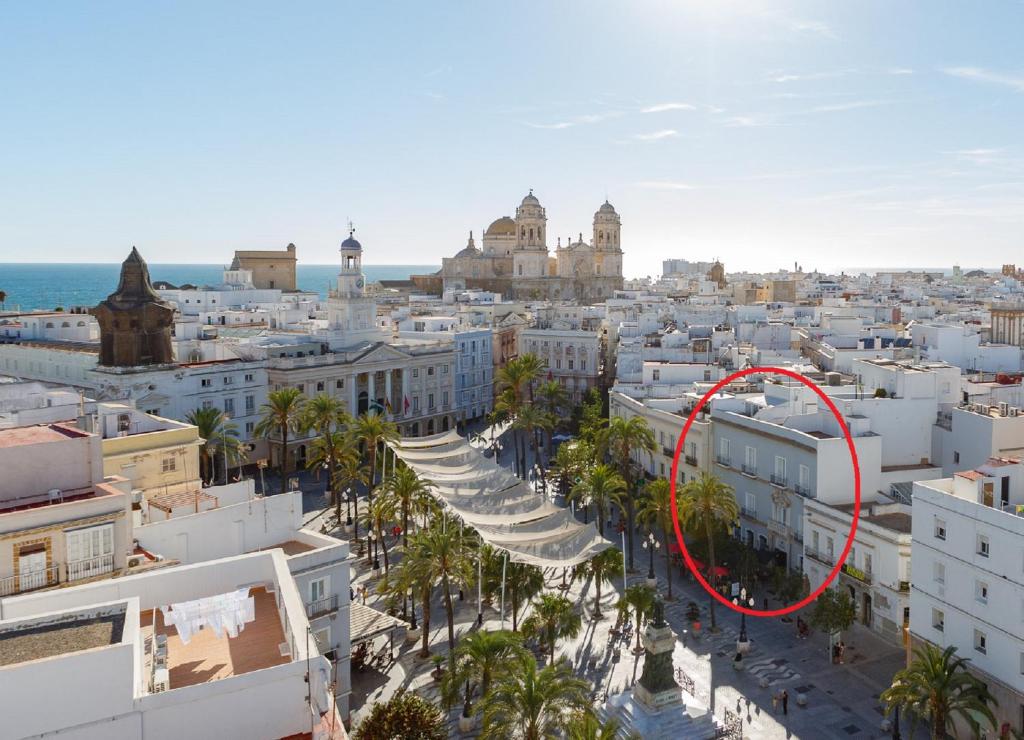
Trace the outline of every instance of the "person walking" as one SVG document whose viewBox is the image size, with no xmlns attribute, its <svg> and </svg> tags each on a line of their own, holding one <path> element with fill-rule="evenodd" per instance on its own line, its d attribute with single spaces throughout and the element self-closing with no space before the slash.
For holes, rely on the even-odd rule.
<svg viewBox="0 0 1024 740">
<path fill-rule="evenodd" d="M 784 688 L 781 695 L 782 706 L 784 715 L 788 715 L 788 692 Z"/>
</svg>

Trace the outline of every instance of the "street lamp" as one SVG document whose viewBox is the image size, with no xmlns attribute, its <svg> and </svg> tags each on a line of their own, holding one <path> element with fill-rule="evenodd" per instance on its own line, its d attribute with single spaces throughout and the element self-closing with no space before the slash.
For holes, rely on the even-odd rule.
<svg viewBox="0 0 1024 740">
<path fill-rule="evenodd" d="M 368 563 L 372 560 L 373 570 L 379 570 L 380 566 L 377 557 L 377 540 L 374 533 L 371 529 L 367 534 L 368 542 Z"/>
<path fill-rule="evenodd" d="M 415 601 L 413 598 L 413 589 L 409 586 L 406 590 L 406 595 L 408 598 L 411 612 L 410 629 L 416 629 L 417 627 L 415 611 Z"/>
<path fill-rule="evenodd" d="M 352 508 L 352 501 L 354 497 L 353 490 L 350 486 L 346 491 L 346 525 L 350 527 L 353 523 Z"/>
<path fill-rule="evenodd" d="M 654 551 L 661 548 L 661 543 L 656 539 L 653 533 L 649 533 L 647 539 L 642 543 L 642 547 L 647 550 L 649 550 L 649 570 L 648 579 L 653 580 L 656 578 L 654 570 Z"/>
<path fill-rule="evenodd" d="M 739 597 L 733 597 L 733 605 L 740 605 L 741 603 L 745 606 L 754 607 L 755 601 L 753 597 L 747 597 L 747 590 L 744 586 L 740 592 Z M 739 637 L 739 642 L 748 642 L 746 630 L 746 612 L 741 612 L 741 627 Z"/>
</svg>

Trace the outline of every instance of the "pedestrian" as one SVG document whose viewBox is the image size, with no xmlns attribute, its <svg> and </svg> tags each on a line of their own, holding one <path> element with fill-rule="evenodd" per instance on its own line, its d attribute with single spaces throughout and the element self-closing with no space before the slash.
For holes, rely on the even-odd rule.
<svg viewBox="0 0 1024 740">
<path fill-rule="evenodd" d="M 781 696 L 783 711 L 783 715 L 788 715 L 788 692 L 784 688 Z"/>
<path fill-rule="evenodd" d="M 350 584 L 349 592 L 350 590 L 350 602 L 354 602 L 355 600 L 355 594 L 354 590 Z"/>
<path fill-rule="evenodd" d="M 841 639 L 838 645 L 838 656 L 839 662 L 841 665 L 844 661 L 845 645 Z"/>
</svg>

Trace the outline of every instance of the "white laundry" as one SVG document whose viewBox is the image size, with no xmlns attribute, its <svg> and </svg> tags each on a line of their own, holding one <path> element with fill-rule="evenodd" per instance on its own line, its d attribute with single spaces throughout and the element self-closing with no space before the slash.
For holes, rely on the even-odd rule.
<svg viewBox="0 0 1024 740">
<path fill-rule="evenodd" d="M 255 603 L 253 598 L 249 596 L 249 588 L 235 590 L 236 591 L 195 600 L 173 604 L 169 607 L 161 607 L 165 624 L 175 626 L 183 644 L 188 644 L 193 634 L 204 628 L 212 629 L 219 638 L 225 633 L 230 637 L 236 637 L 246 624 L 255 620 Z"/>
</svg>

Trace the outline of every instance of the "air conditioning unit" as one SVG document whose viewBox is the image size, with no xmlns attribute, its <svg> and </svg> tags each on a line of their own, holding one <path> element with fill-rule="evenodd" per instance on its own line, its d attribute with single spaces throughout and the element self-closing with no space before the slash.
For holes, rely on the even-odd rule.
<svg viewBox="0 0 1024 740">
<path fill-rule="evenodd" d="M 1011 407 L 1009 410 L 1009 414 L 1011 417 L 1015 417 L 1019 416 L 1021 410 L 1017 407 Z"/>
<path fill-rule="evenodd" d="M 1001 417 L 1005 417 L 1009 415 L 1009 404 L 1006 402 L 999 402 L 999 413 Z"/>
</svg>

